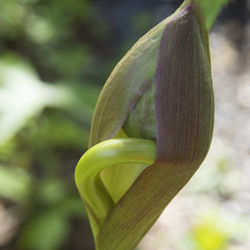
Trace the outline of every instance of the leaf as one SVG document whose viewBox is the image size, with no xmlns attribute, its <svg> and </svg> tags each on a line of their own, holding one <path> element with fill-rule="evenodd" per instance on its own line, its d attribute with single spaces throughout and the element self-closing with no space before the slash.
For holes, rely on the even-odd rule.
<svg viewBox="0 0 250 250">
<path fill-rule="evenodd" d="M 224 7 L 228 4 L 230 0 L 194 0 L 198 3 L 199 3 L 203 11 L 205 17 L 205 21 L 207 29 L 210 30 L 212 27 L 218 15 L 222 9 Z"/>
<path fill-rule="evenodd" d="M 41 81 L 30 65 L 22 60 L 8 60 L 10 59 L 0 61 L 0 137 L 0 145 L 2 145 L 15 135 L 27 122 L 30 119 L 41 113 L 45 107 L 63 108 L 71 113 L 75 114 L 85 120 L 90 121 L 94 108 L 94 103 L 98 94 L 98 90 L 88 85 L 74 87 L 74 85 L 69 87 L 65 84 L 53 85 Z"/>
<path fill-rule="evenodd" d="M 20 168 L 12 168 L 0 166 L 0 196 L 17 202 L 24 202 L 28 197 L 30 193 L 31 187 L 31 178 L 28 174 L 27 172 Z"/>
<path fill-rule="evenodd" d="M 99 96 L 92 122 L 90 140 L 89 146 L 91 147 L 99 142 L 112 138 L 117 133 L 124 123 L 132 109 L 143 94 L 152 84 L 157 61 L 157 53 L 160 42 L 160 38 L 165 26 L 167 20 L 164 20 L 144 36 L 136 43 L 116 66 L 105 84 L 100 96 Z"/>
<path fill-rule="evenodd" d="M 19 245 L 21 249 L 34 250 L 53 250 L 60 249 L 61 246 L 69 232 L 70 227 L 70 223 L 68 218 L 53 210 L 51 212 L 50 210 L 39 214 L 40 215 L 34 218 L 27 224 L 22 233 L 19 241 Z"/>
</svg>

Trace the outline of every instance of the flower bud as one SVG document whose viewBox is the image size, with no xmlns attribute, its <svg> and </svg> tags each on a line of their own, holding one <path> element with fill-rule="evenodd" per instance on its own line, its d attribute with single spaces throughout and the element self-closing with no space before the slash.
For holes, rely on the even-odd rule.
<svg viewBox="0 0 250 250">
<path fill-rule="evenodd" d="M 179 161 L 183 162 L 195 160 L 202 161 L 206 154 L 210 144 L 213 127 L 213 94 L 208 43 L 206 32 L 196 5 L 192 4 L 185 7 L 178 11 L 166 24 L 160 40 L 160 45 L 157 52 L 158 53 L 157 66 L 149 86 L 137 102 L 123 126 L 124 130 L 129 137 L 137 137 L 157 140 L 158 156 L 158 160 Z"/>
<path fill-rule="evenodd" d="M 102 141 L 117 137 L 132 137 L 157 140 L 157 160 L 172 162 L 201 162 L 207 153 L 211 139 L 213 127 L 213 95 L 208 38 L 198 6 L 192 1 L 185 1 L 181 7 L 171 16 L 160 23 L 138 41 L 116 66 L 107 81 L 98 99 L 92 123 L 90 141 L 90 147 Z M 143 168 L 119 168 L 119 172 L 111 168 L 105 172 L 102 177 L 105 184 L 116 201 L 126 192 Z"/>
<path fill-rule="evenodd" d="M 189 180 L 198 168 L 208 152 L 211 141 L 213 129 L 214 106 L 208 36 L 199 7 L 193 0 L 185 0 L 181 7 L 171 16 L 163 21 L 151 30 L 136 43 L 117 65 L 106 82 L 98 100 L 93 118 L 89 145 L 90 147 L 102 141 L 117 137 L 131 137 L 149 139 L 156 141 L 156 158 L 153 165 L 144 170 L 139 166 L 135 167 L 123 166 L 117 168 L 109 167 L 100 177 L 116 204 L 109 213 L 100 230 L 98 241 L 101 249 L 133 249 L 141 238 L 153 224 L 165 207 Z"/>
</svg>

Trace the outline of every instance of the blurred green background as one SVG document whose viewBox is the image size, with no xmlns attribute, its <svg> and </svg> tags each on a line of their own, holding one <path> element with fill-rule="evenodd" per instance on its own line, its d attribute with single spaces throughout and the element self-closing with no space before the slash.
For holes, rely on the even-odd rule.
<svg viewBox="0 0 250 250">
<path fill-rule="evenodd" d="M 83 205 L 77 192 L 74 181 L 74 169 L 78 160 L 87 148 L 90 123 L 96 100 L 102 87 L 114 66 L 135 41 L 156 24 L 174 11 L 181 1 L 167 0 L 136 0 L 132 1 L 98 0 L 0 0 L 0 250 L 63 250 L 93 250 L 93 241 Z M 230 3 L 220 15 L 211 33 L 211 50 L 216 103 L 216 111 L 215 134 L 211 151 L 204 165 L 191 182 L 174 201 L 138 247 L 142 250 L 155 250 L 166 249 L 181 250 L 250 250 L 250 187 L 248 183 L 250 175 L 250 78 L 249 74 L 250 62 L 250 23 L 249 18 L 250 0 L 237 0 Z"/>
</svg>

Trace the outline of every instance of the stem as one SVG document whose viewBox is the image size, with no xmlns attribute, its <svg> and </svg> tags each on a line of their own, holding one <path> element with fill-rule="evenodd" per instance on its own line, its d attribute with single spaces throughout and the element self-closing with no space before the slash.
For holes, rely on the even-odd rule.
<svg viewBox="0 0 250 250">
<path fill-rule="evenodd" d="M 149 166 L 155 161 L 156 151 L 156 146 L 154 141 L 142 139 L 128 138 L 123 139 L 113 139 L 102 142 L 92 147 L 82 156 L 77 165 L 75 172 L 75 179 L 78 190 L 87 207 L 91 225 L 95 239 L 96 239 L 99 229 L 110 209 L 114 206 L 114 202 L 104 186 L 99 175 L 101 171 L 111 166 L 122 163 L 143 164 Z"/>
</svg>

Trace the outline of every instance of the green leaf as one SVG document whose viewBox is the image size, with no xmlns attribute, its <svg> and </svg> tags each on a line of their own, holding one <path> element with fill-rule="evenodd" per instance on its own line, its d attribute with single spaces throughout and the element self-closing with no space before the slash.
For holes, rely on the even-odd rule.
<svg viewBox="0 0 250 250">
<path fill-rule="evenodd" d="M 34 218 L 27 224 L 22 233 L 19 243 L 21 249 L 34 250 L 54 250 L 59 249 L 68 234 L 70 228 L 69 219 L 62 215 L 56 211 L 50 210 L 42 213 L 38 216 Z"/>
<path fill-rule="evenodd" d="M 210 30 L 212 27 L 218 15 L 222 9 L 224 7 L 228 4 L 230 0 L 194 0 L 198 3 L 199 3 L 203 11 L 205 17 L 205 21 L 207 29 Z"/>
<path fill-rule="evenodd" d="M 0 120 L 0 145 L 5 143 L 7 141 L 19 130 L 25 125 L 28 120 L 41 112 L 44 107 L 49 106 L 59 105 L 67 101 L 68 97 L 66 93 L 62 90 L 41 82 L 35 73 L 29 66 L 18 63 L 7 63 L 2 61 L 0 65 Z"/>
<path fill-rule="evenodd" d="M 74 87 L 74 85 L 69 87 L 65 84 L 52 85 L 41 81 L 36 73 L 30 65 L 23 60 L 10 58 L 0 60 L 0 141 L 0 145 L 2 145 L 10 139 L 32 118 L 39 114 L 47 107 L 60 108 L 64 109 L 86 121 L 90 121 L 94 108 L 94 104 L 97 98 L 98 93 L 98 89 L 87 85 Z"/>
<path fill-rule="evenodd" d="M 30 193 L 31 189 L 31 178 L 28 174 L 27 172 L 20 168 L 13 168 L 0 166 L 0 196 L 17 202 L 24 202 L 28 197 Z"/>
</svg>

